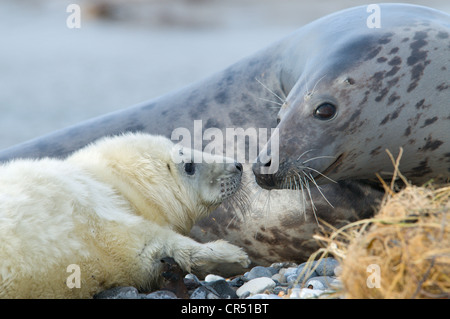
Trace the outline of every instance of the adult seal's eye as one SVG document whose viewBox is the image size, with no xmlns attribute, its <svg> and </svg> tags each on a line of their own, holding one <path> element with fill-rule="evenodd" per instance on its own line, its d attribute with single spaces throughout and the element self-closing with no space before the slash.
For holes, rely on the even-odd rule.
<svg viewBox="0 0 450 319">
<path fill-rule="evenodd" d="M 193 175 L 195 172 L 195 167 L 194 163 L 185 163 L 184 165 L 184 169 L 187 174 L 189 175 Z"/>
<path fill-rule="evenodd" d="M 320 120 L 329 120 L 333 118 L 335 116 L 336 112 L 336 106 L 330 103 L 323 103 L 316 108 L 313 114 L 315 118 L 319 119 Z"/>
</svg>

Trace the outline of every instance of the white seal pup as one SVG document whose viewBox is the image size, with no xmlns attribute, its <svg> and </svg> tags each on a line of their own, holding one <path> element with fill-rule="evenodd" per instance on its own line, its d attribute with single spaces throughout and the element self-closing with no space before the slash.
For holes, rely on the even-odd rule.
<svg viewBox="0 0 450 319">
<path fill-rule="evenodd" d="M 212 212 L 224 199 L 234 194 L 239 187 L 242 173 L 242 164 L 226 161 L 224 157 L 202 154 L 204 158 L 209 155 L 209 160 L 198 164 L 192 161 L 196 151 L 176 149 L 171 141 L 165 137 L 142 134 L 128 134 L 102 139 L 76 152 L 64 160 L 46 158 L 39 160 L 17 160 L 1 165 L 0 171 L 0 298 L 88 298 L 101 291 L 116 286 L 133 286 L 143 291 L 158 288 L 162 257 L 170 256 L 186 271 L 196 270 L 205 272 L 221 263 L 238 263 L 247 268 L 250 262 L 246 253 L 240 248 L 222 240 L 201 244 L 186 236 L 196 221 Z"/>
</svg>

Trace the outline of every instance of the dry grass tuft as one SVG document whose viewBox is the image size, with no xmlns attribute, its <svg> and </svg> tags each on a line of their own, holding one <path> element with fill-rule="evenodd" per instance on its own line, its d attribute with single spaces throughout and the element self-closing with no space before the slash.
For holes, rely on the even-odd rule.
<svg viewBox="0 0 450 319">
<path fill-rule="evenodd" d="M 386 193 L 378 213 L 373 218 L 359 221 L 348 225 L 340 229 L 335 229 L 331 235 L 323 236 L 318 235 L 314 237 L 327 245 L 319 251 L 324 255 L 330 253 L 340 260 L 342 271 L 340 278 L 343 284 L 340 295 L 345 298 L 450 298 L 450 184 L 434 188 L 431 184 L 421 187 L 410 185 L 398 171 L 399 157 L 395 162 L 395 177 L 400 176 L 407 186 L 399 192 L 392 191 L 395 184 L 385 185 Z"/>
</svg>

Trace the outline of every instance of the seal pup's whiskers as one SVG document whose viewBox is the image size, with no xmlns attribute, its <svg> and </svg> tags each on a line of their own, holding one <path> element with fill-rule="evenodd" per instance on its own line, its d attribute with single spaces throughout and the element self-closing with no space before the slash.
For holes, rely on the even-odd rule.
<svg viewBox="0 0 450 319">
<path fill-rule="evenodd" d="M 264 217 L 264 229 L 268 228 L 267 227 L 267 223 L 270 212 L 270 206 L 271 190 L 269 190 L 267 194 L 266 200 L 263 206 L 263 209 L 262 209 Z"/>
<path fill-rule="evenodd" d="M 242 175 L 241 180 L 236 189 L 233 196 L 229 197 L 224 201 L 222 205 L 228 209 L 233 209 L 233 214 L 237 217 L 234 217 L 227 226 L 227 229 L 233 221 L 237 221 L 238 216 L 239 218 L 245 221 L 252 210 L 252 207 L 254 200 L 252 192 L 252 189 L 256 189 L 253 187 L 255 184 L 255 179 L 250 177 L 245 171 Z"/>
<path fill-rule="evenodd" d="M 267 222 L 270 211 L 269 213 L 270 205 L 270 191 L 260 187 L 257 183 L 255 179 L 251 181 L 253 188 L 257 190 L 251 196 L 250 200 L 250 204 L 251 212 L 253 216 L 259 219 L 262 214 L 263 224 L 264 230 L 267 226 Z M 253 237 L 256 241 L 258 237 L 258 230 L 256 230 Z M 265 199 L 260 199 L 263 193 L 265 195 Z M 258 206 L 261 204 L 262 202 L 262 207 Z"/>
<path fill-rule="evenodd" d="M 229 223 L 226 228 L 235 220 L 240 217 L 245 221 L 247 217 L 248 213 L 251 209 L 251 204 L 249 192 L 247 185 L 241 185 L 234 195 L 228 198 L 224 201 L 222 205 L 227 209 L 232 209 L 234 217 L 232 219 Z"/>
<path fill-rule="evenodd" d="M 253 187 L 253 189 L 256 189 L 256 192 L 252 194 L 251 193 L 250 207 L 254 207 L 256 204 L 256 202 L 262 202 L 259 200 L 262 193 L 266 191 L 266 190 L 259 186 L 254 178 L 251 182 L 250 180 L 250 182 Z"/>
<path fill-rule="evenodd" d="M 237 215 L 233 215 L 233 216 L 225 228 L 227 231 L 229 227 L 236 219 L 237 221 Z"/>
<path fill-rule="evenodd" d="M 252 194 L 252 199 L 250 202 L 250 207 L 253 209 L 251 210 L 254 214 L 257 211 L 256 206 L 253 206 L 253 203 L 258 202 L 258 203 L 262 203 L 262 207 L 260 207 L 260 212 L 259 216 L 260 218 L 262 213 L 262 215 L 264 226 L 262 227 L 266 228 L 267 227 L 267 223 L 269 219 L 271 206 L 271 190 L 267 190 L 262 188 L 257 184 L 256 180 L 253 180 L 252 182 L 254 186 L 257 190 L 256 193 Z M 265 195 L 265 199 L 260 201 L 260 197 L 261 197 L 263 193 Z M 256 239 L 258 235 L 258 231 L 256 231 L 254 237 Z"/>
</svg>

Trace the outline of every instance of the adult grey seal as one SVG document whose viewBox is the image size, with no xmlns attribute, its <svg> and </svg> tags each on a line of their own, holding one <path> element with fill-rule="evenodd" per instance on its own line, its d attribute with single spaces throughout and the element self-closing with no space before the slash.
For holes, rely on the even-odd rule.
<svg viewBox="0 0 450 319">
<path fill-rule="evenodd" d="M 184 127 L 194 132 L 194 120 L 203 120 L 203 129 L 214 128 L 270 128 L 276 127 L 277 105 L 266 100 L 279 101 L 275 95 L 284 101 L 298 83 L 306 80 L 301 76 L 313 67 L 312 61 L 319 61 L 321 56 L 324 63 L 330 58 L 329 52 L 333 49 L 334 43 L 360 39 L 361 43 L 355 46 L 355 50 L 363 50 L 369 39 L 358 35 L 367 33 L 366 20 L 369 14 L 363 6 L 339 12 L 310 23 L 287 37 L 204 80 L 156 99 L 123 110 L 99 117 L 13 147 L 0 152 L 0 160 L 4 161 L 19 157 L 38 157 L 52 156 L 63 157 L 102 136 L 131 131 L 141 131 L 169 136 L 175 128 Z M 372 185 L 355 181 L 343 181 L 336 184 L 324 185 L 321 189 L 313 188 L 305 196 L 310 197 L 316 208 L 316 217 L 309 202 L 304 200 L 301 192 L 294 190 L 275 190 L 268 192 L 251 183 L 247 184 L 252 198 L 252 205 L 244 221 L 237 217 L 232 205 L 220 207 L 207 218 L 195 225 L 191 233 L 192 237 L 203 242 L 221 238 L 244 248 L 254 263 L 266 265 L 272 262 L 284 260 L 303 261 L 318 247 L 312 236 L 318 229 L 317 217 L 337 227 L 343 223 L 370 215 L 376 202 L 383 193 Z M 387 40 L 385 35 L 391 31 L 390 23 L 403 24 L 404 28 L 412 27 L 414 22 L 407 17 L 442 17 L 443 13 L 428 8 L 402 4 L 382 4 L 382 31 L 374 30 L 373 37 Z M 358 65 L 351 57 L 340 56 L 344 66 Z M 333 207 L 323 198 L 320 190 L 324 194 Z M 243 167 L 248 174 L 249 162 Z M 228 269 L 222 273 L 241 271 Z M 287 139 L 282 145 L 290 144 Z M 313 85 L 310 79 L 307 84 Z"/>
<path fill-rule="evenodd" d="M 329 47 L 320 54 L 309 58 L 307 65 L 279 111 L 278 138 L 281 142 L 278 148 L 272 149 L 270 140 L 262 154 L 270 153 L 269 157 L 254 164 L 253 169 L 259 184 L 266 188 L 288 188 L 290 183 L 311 184 L 352 179 L 376 179 L 375 172 L 387 179 L 391 179 L 394 168 L 384 149 L 390 150 L 395 155 L 401 146 L 404 152 L 400 162 L 400 172 L 413 183 L 420 184 L 433 180 L 438 183 L 447 181 L 450 177 L 450 17 L 444 13 L 417 7 L 403 7 L 401 16 L 390 6 L 381 6 L 381 29 L 366 28 L 364 19 L 350 19 L 347 26 L 339 25 L 339 14 L 326 19 L 335 26 L 335 39 Z M 278 170 L 267 174 L 260 174 L 260 168 L 272 165 L 272 160 L 278 161 Z"/>
</svg>

